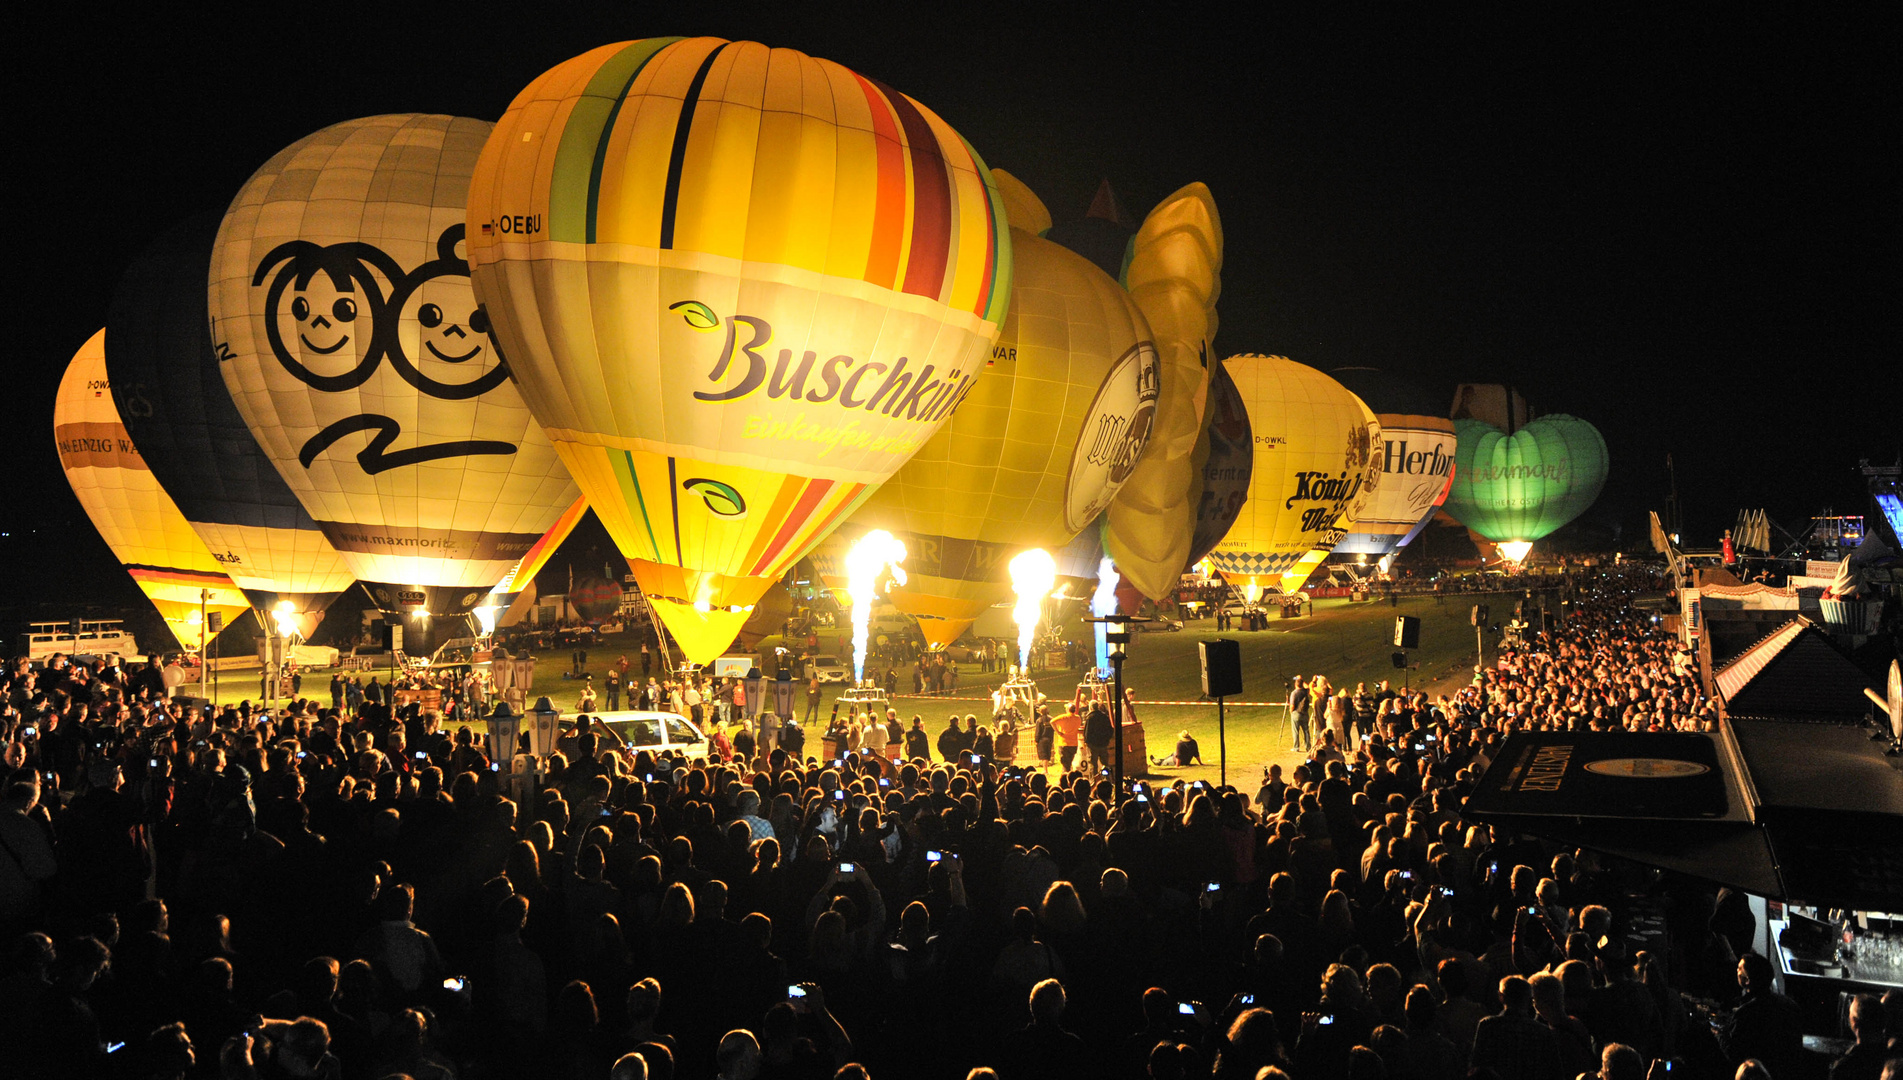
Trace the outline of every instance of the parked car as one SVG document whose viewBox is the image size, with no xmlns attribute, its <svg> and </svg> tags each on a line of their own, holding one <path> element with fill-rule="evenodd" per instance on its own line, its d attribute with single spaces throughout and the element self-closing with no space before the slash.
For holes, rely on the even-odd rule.
<svg viewBox="0 0 1903 1080">
<path fill-rule="evenodd" d="M 708 756 L 709 746 L 706 734 L 687 718 L 675 713 L 660 711 L 624 710 L 590 714 L 591 729 L 611 740 L 608 745 L 634 753 L 642 750 L 680 754 L 690 759 Z M 573 719 L 565 718 L 562 722 L 561 748 L 567 753 L 573 753 L 575 732 Z"/>
<path fill-rule="evenodd" d="M 852 670 L 850 666 L 842 663 L 836 656 L 822 654 L 811 658 L 810 668 L 822 683 L 848 683 L 852 681 Z"/>
</svg>

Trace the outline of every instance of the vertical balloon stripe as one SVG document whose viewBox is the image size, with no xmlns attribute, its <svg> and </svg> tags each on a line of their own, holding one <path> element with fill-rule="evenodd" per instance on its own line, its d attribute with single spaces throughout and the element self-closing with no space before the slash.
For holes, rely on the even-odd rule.
<svg viewBox="0 0 1903 1080">
<path fill-rule="evenodd" d="M 864 278 L 867 282 L 886 288 L 896 288 L 902 246 L 906 199 L 904 155 L 899 126 L 884 96 L 864 77 L 855 75 L 870 108 L 877 148 L 877 202 L 871 248 Z"/>
<path fill-rule="evenodd" d="M 623 492 L 624 504 L 637 508 L 641 516 L 641 523 L 645 530 L 649 545 L 657 562 L 662 558 L 654 532 L 651 517 L 648 512 L 632 453 L 625 451 L 606 451 L 613 457 L 618 454 L 615 463 L 615 471 Z"/>
<path fill-rule="evenodd" d="M 659 247 L 670 250 L 674 244 L 674 235 L 682 175 L 687 154 L 688 142 L 699 98 L 709 73 L 715 61 L 728 46 L 726 42 L 712 50 L 700 65 L 683 99 L 669 161 L 668 176 L 662 204 L 661 229 Z"/>
<path fill-rule="evenodd" d="M 971 155 L 971 148 L 954 132 L 946 129 L 951 141 L 940 141 L 940 145 L 965 151 L 965 159 L 950 166 L 950 177 L 957 196 L 951 205 L 951 248 L 948 293 L 943 301 L 963 312 L 982 312 L 990 278 L 986 272 L 991 263 L 991 195 Z"/>
<path fill-rule="evenodd" d="M 824 518 L 813 523 L 804 530 L 804 536 L 798 548 L 783 552 L 779 566 L 782 570 L 805 555 L 819 540 L 827 535 L 854 510 L 858 507 L 871 490 L 869 485 L 850 484 L 843 487 L 833 508 Z"/>
<path fill-rule="evenodd" d="M 676 466 L 676 460 L 672 455 L 667 458 L 669 505 L 673 537 L 676 549 L 676 564 L 685 565 L 685 560 L 680 530 L 679 483 Z"/>
<path fill-rule="evenodd" d="M 1002 197 L 983 158 L 976 149 L 961 134 L 960 138 L 974 165 L 985 192 L 985 249 L 982 286 L 979 291 L 978 304 L 971 310 L 988 320 L 1002 325 L 1008 305 L 1007 291 L 998 289 L 998 267 L 1011 265 L 1007 218 L 1002 203 Z"/>
<path fill-rule="evenodd" d="M 798 477 L 783 477 L 770 508 L 764 518 L 767 522 L 788 520 L 789 515 L 804 485 Z M 758 576 L 764 564 L 763 553 L 767 545 L 776 535 L 763 528 L 756 533 L 753 543 L 740 564 L 751 568 L 749 574 Z"/>
<path fill-rule="evenodd" d="M 785 520 L 771 542 L 750 573 L 759 576 L 807 521 L 833 485 L 832 480 L 813 480 L 808 482 L 792 512 Z"/>
<path fill-rule="evenodd" d="M 755 183 L 770 49 L 756 43 L 742 42 L 729 46 L 709 71 L 695 111 L 682 170 L 683 183 L 678 197 L 673 247 L 736 258 L 745 258 L 749 233 L 757 219 L 750 202 Z M 789 252 L 775 250 L 770 261 L 786 263 Z"/>
<path fill-rule="evenodd" d="M 596 242 L 600 190 L 612 135 L 629 90 L 649 61 L 667 46 L 682 39 L 677 36 L 639 40 L 606 60 L 591 78 L 563 128 L 557 156 L 556 177 L 550 189 L 549 223 L 550 235 L 557 240 Z M 572 236 L 577 211 L 585 211 L 585 226 L 581 237 Z M 581 183 L 581 161 L 587 161 L 586 186 Z"/>
<path fill-rule="evenodd" d="M 826 115 L 833 121 L 836 144 L 832 190 L 822 203 L 831 213 L 831 226 L 821 250 L 825 258 L 814 267 L 829 275 L 850 280 L 871 280 L 868 273 L 879 204 L 879 169 L 880 141 L 877 135 L 873 109 L 855 75 L 836 64 L 806 58 L 812 96 L 826 100 L 823 110 L 808 109 L 808 115 Z"/>
<path fill-rule="evenodd" d="M 951 217 L 951 191 L 944 158 L 935 133 L 915 104 L 904 95 L 876 82 L 899 118 L 906 139 L 911 166 L 913 219 L 903 292 L 937 299 L 943 286 L 950 243 Z"/>
</svg>

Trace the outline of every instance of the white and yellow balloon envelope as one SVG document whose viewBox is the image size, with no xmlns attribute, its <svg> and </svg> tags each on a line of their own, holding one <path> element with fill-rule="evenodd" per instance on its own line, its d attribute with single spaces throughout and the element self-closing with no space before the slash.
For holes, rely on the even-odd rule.
<svg viewBox="0 0 1903 1080">
<path fill-rule="evenodd" d="M 1355 393 L 1374 412 L 1383 432 L 1379 450 L 1384 472 L 1376 495 L 1357 518 L 1345 539 L 1333 549 L 1336 553 L 1386 556 L 1396 551 L 1415 537 L 1447 497 L 1453 478 L 1456 441 L 1454 421 L 1436 415 L 1429 396 L 1402 379 L 1365 366 L 1333 369 L 1331 376 Z"/>
<path fill-rule="evenodd" d="M 1342 385 L 1320 371 L 1280 356 L 1240 355 L 1224 363 L 1247 410 L 1255 453 L 1248 494 L 1234 525 L 1208 558 L 1234 584 L 1261 587 L 1276 584 L 1310 552 L 1332 550 L 1375 494 L 1382 476 L 1381 429 L 1372 412 Z"/>
<path fill-rule="evenodd" d="M 982 372 L 1009 298 L 1010 240 L 987 167 L 956 132 L 915 101 L 831 62 L 753 43 L 665 38 L 607 45 L 550 69 L 516 97 L 484 149 L 469 201 L 470 256 L 478 293 L 505 346 L 525 397 L 631 566 L 639 586 L 692 661 L 709 661 L 731 642 L 764 590 L 932 437 Z"/>
<path fill-rule="evenodd" d="M 870 529 L 886 528 L 906 543 L 906 581 L 888 592 L 896 608 L 917 618 L 924 637 L 935 648 L 951 644 L 988 607 L 1012 598 L 1009 563 L 1026 549 L 1060 549 L 1101 514 L 1135 466 L 1149 438 L 1159 390 L 1158 357 L 1143 316 L 1120 285 L 1083 257 L 1054 243 L 1016 229 L 1012 235 L 1013 283 L 1009 313 L 986 374 L 948 423 L 844 525 L 821 545 L 814 562 L 830 586 L 841 554 Z"/>
<path fill-rule="evenodd" d="M 216 613 L 228 622 L 249 608 L 248 602 L 150 471 L 122 423 L 112 396 L 105 359 L 106 332 L 94 333 L 69 363 L 55 396 L 54 425 L 57 450 L 66 477 L 95 528 L 160 613 L 181 644 L 194 648 L 214 637 L 203 617 Z"/>
<path fill-rule="evenodd" d="M 450 116 L 401 114 L 348 121 L 317 132 L 274 156 L 246 183 L 227 212 L 214 249 L 209 294 L 213 338 L 234 403 L 286 482 L 380 607 L 455 615 L 473 609 L 575 502 L 578 492 L 510 379 L 510 371 L 471 290 L 464 238 L 465 195 L 490 124 Z"/>
</svg>

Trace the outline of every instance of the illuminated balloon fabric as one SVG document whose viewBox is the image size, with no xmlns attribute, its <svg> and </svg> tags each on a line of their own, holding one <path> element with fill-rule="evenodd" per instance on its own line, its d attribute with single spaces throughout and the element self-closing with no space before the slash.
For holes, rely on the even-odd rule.
<svg viewBox="0 0 1903 1080">
<path fill-rule="evenodd" d="M 1052 216 L 1037 195 L 1014 175 L 1001 168 L 993 168 L 991 171 L 1009 226 L 1040 237 L 1046 236 L 1052 227 Z"/>
<path fill-rule="evenodd" d="M 1192 496 L 1195 448 L 1202 433 L 1219 294 L 1223 244 L 1220 220 L 1209 189 L 1199 183 L 1187 186 L 1157 205 L 1139 229 L 1125 276 L 1126 286 L 1150 325 L 1160 353 L 1162 378 L 1155 428 L 1144 456 L 1107 511 L 1106 548 L 1123 575 L 1143 594 L 1158 601 L 1171 594 L 1189 557 L 1199 506 Z"/>
<path fill-rule="evenodd" d="M 1456 453 L 1455 423 L 1440 417 L 1383 413 L 1377 415 L 1383 440 L 1377 450 L 1383 465 L 1383 478 L 1374 498 L 1361 513 L 1342 542 L 1334 548 L 1335 552 L 1384 556 L 1400 548 L 1437 509 L 1447 495 Z"/>
<path fill-rule="evenodd" d="M 1183 572 L 1202 562 L 1232 527 L 1246 500 L 1253 468 L 1254 449 L 1248 412 L 1227 369 L 1218 365 L 1211 379 L 1205 427 L 1195 453 L 1193 479 L 1197 486 L 1193 497 L 1197 513 L 1189 554 Z"/>
<path fill-rule="evenodd" d="M 1280 577 L 1278 587 L 1282 594 L 1289 595 L 1302 591 L 1316 570 L 1336 548 L 1318 547 L 1305 553 L 1286 571 Z"/>
<path fill-rule="evenodd" d="M 446 116 L 403 114 L 354 120 L 327 127 L 277 154 L 246 183 L 226 213 L 214 251 L 209 294 L 213 339 L 233 401 L 283 478 L 380 607 L 457 614 L 471 609 L 531 549 L 579 494 L 524 404 L 471 292 L 464 254 L 464 200 L 472 170 L 490 124 Z"/>
<path fill-rule="evenodd" d="M 354 582 L 351 572 L 285 483 L 246 426 L 224 384 L 207 323 L 205 284 L 219 218 L 210 214 L 173 228 L 131 264 L 115 291 L 109 315 L 107 367 L 118 411 L 153 476 L 167 491 L 216 560 L 259 610 L 274 610 L 281 601 L 291 604 L 307 637 L 329 602 Z"/>
<path fill-rule="evenodd" d="M 1270 586 L 1314 548 L 1330 550 L 1342 539 L 1344 521 L 1352 522 L 1378 489 L 1381 473 L 1379 424 L 1361 400 L 1322 372 L 1282 357 L 1242 355 L 1224 361 L 1248 412 L 1254 441 L 1254 458 L 1248 496 L 1234 525 L 1208 557 L 1229 581 Z"/>
<path fill-rule="evenodd" d="M 1555 531 L 1589 508 L 1602 489 L 1607 475 L 1607 452 L 1604 440 L 1590 423 L 1563 413 L 1538 417 L 1510 436 L 1489 424 L 1474 420 L 1456 420 L 1459 443 L 1452 487 L 1445 505 L 1446 512 L 1481 536 L 1496 542 L 1537 540 Z"/>
<path fill-rule="evenodd" d="M 1431 396 L 1402 379 L 1365 366 L 1334 369 L 1329 373 L 1373 409 L 1382 429 L 1383 480 L 1376 494 L 1334 552 L 1383 556 L 1399 549 L 1416 534 L 1445 498 L 1452 473 L 1456 442 L 1453 422 L 1440 416 Z"/>
<path fill-rule="evenodd" d="M 222 569 L 150 471 L 123 426 L 113 400 L 104 357 L 106 332 L 102 329 L 84 344 L 66 368 L 54 401 L 54 428 L 57 450 L 65 475 L 95 528 L 156 608 L 181 644 L 196 648 L 200 639 L 201 590 L 211 591 L 202 613 L 223 615 L 227 625 L 250 605 Z M 206 627 L 205 641 L 215 637 Z"/>
<path fill-rule="evenodd" d="M 1009 299 L 1009 235 L 986 165 L 949 126 L 914 101 L 831 62 L 751 43 L 694 37 L 607 45 L 551 69 L 516 97 L 484 150 L 470 202 L 471 257 L 478 289 L 528 401 L 631 565 L 639 585 L 691 660 L 706 662 L 724 650 L 763 591 L 925 443 L 981 375 Z"/>
<path fill-rule="evenodd" d="M 786 622 L 793 613 L 793 599 L 782 583 L 776 583 L 766 590 L 754 606 L 734 643 L 734 650 L 745 652 L 755 650 L 764 638 L 784 634 Z"/>
<path fill-rule="evenodd" d="M 586 499 L 578 497 L 569 507 L 504 577 L 493 587 L 491 603 L 498 602 L 492 598 L 510 597 L 526 589 L 560 546 L 572 533 L 587 511 Z"/>
<path fill-rule="evenodd" d="M 1011 305 L 987 372 L 945 425 L 835 533 L 833 546 L 848 545 L 874 527 L 888 529 L 906 544 L 906 583 L 888 592 L 896 608 L 919 619 L 921 630 L 934 648 L 951 643 L 989 606 L 1012 598 L 1007 563 L 1027 548 L 1058 549 L 1098 518 L 1133 467 L 1148 439 L 1157 391 L 1157 361 L 1146 323 L 1121 287 L 1089 261 L 1061 246 L 1018 230 L 1012 235 L 1013 279 Z"/>
</svg>

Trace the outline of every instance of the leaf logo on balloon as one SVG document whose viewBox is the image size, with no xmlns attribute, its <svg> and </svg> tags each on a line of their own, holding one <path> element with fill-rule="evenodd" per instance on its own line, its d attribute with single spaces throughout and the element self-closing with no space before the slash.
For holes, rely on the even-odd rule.
<svg viewBox="0 0 1903 1080">
<path fill-rule="evenodd" d="M 701 496 L 710 512 L 721 518 L 740 519 L 747 515 L 747 505 L 745 499 L 734 487 L 721 481 L 708 478 L 691 478 L 682 482 L 683 488 Z"/>
<path fill-rule="evenodd" d="M 720 321 L 719 316 L 707 305 L 701 302 L 691 300 L 678 302 L 669 306 L 670 311 L 679 310 L 687 323 L 696 330 L 709 331 L 718 328 Z"/>
<path fill-rule="evenodd" d="M 406 272 L 397 261 L 373 245 L 359 241 L 327 245 L 297 239 L 276 246 L 259 261 L 251 285 L 267 288 L 264 307 L 266 338 L 273 356 L 290 375 L 321 393 L 343 393 L 364 386 L 387 358 L 396 374 L 423 396 L 452 401 L 474 399 L 506 383 L 510 373 L 485 311 L 472 299 L 467 261 L 455 253 L 464 238 L 465 224 L 448 226 L 437 238 L 436 257 Z M 516 444 L 497 440 L 457 440 L 389 451 L 404 430 L 395 418 L 366 412 L 334 422 L 307 440 L 297 456 L 307 470 L 326 449 L 351 434 L 368 431 L 376 433 L 355 458 L 367 474 L 448 458 L 516 453 Z M 433 363 L 449 366 L 436 378 L 406 352 L 399 331 L 402 313 L 414 304 L 420 350 Z M 363 344 L 358 356 L 342 370 L 326 359 L 341 353 L 354 338 Z M 291 346 L 285 332 L 293 327 L 298 349 Z"/>
</svg>

